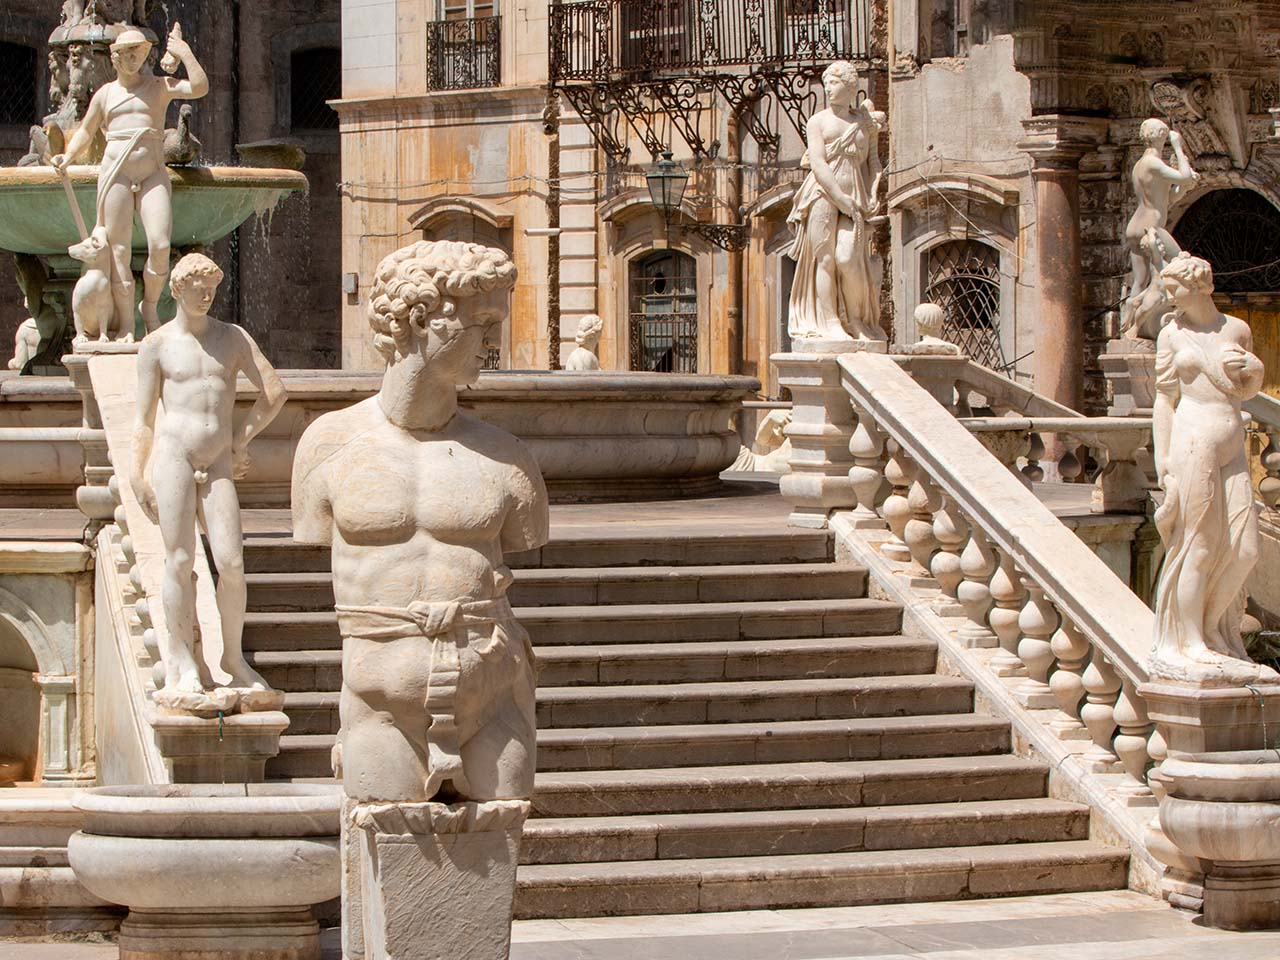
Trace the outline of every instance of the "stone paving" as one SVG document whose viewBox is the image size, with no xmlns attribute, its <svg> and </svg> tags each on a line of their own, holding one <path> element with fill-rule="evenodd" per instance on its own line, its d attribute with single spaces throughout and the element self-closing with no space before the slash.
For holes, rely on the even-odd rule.
<svg viewBox="0 0 1280 960">
<path fill-rule="evenodd" d="M 1141 894 L 1123 891 L 981 901 L 674 916 L 516 922 L 513 931 L 512 960 L 765 960 L 1029 960 L 1070 955 L 1091 960 L 1181 960 L 1192 957 L 1219 960 L 1271 960 L 1280 955 L 1280 931 L 1234 933 L 1203 928 L 1196 916 L 1176 910 Z M 108 943 L 26 943 L 0 941 L 0 960 L 115 960 L 116 948 Z M 336 931 L 326 931 L 324 960 L 338 960 Z"/>
</svg>

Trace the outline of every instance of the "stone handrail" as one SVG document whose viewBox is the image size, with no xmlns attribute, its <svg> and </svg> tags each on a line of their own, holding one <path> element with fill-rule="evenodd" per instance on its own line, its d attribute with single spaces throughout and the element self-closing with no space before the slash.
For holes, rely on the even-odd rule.
<svg viewBox="0 0 1280 960">
<path fill-rule="evenodd" d="M 1049 725 L 1062 740 L 1087 735 L 1093 745 L 1082 759 L 1095 772 L 1121 768 L 1127 775 L 1118 793 L 1132 800 L 1152 801 L 1146 774 L 1152 755 L 1163 755 L 1136 688 L 1147 680 L 1146 665 L 1154 637 L 1153 612 L 1067 527 L 963 424 L 892 358 L 865 352 L 840 356 L 841 383 L 851 402 L 856 421 L 849 447 L 854 462 L 848 473 L 858 503 L 851 516 L 857 529 L 888 528 L 879 549 L 882 556 L 909 563 L 914 577 L 932 577 L 940 592 L 934 607 L 939 615 L 963 617 L 954 635 L 967 648 L 998 647 L 986 666 L 999 677 L 1014 678 L 1013 695 L 1025 709 L 1057 709 Z"/>
</svg>

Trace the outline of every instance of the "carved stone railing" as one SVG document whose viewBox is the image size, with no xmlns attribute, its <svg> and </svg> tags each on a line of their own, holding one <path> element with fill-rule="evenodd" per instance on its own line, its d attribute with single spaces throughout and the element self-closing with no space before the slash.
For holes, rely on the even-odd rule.
<svg viewBox="0 0 1280 960">
<path fill-rule="evenodd" d="M 985 682 L 990 696 L 1006 698 L 1010 709 L 1024 711 L 1024 730 L 1034 745 L 1074 779 L 1149 868 L 1156 869 L 1144 850 L 1146 811 L 1137 817 L 1131 808 L 1155 807 L 1147 769 L 1164 754 L 1137 688 L 1145 682 L 1154 629 L 1153 612 L 1028 488 L 1027 475 L 1009 468 L 1010 435 L 1025 442 L 1032 432 L 1088 433 L 1096 443 L 1131 446 L 1146 427 L 1084 420 L 984 418 L 967 424 L 953 415 L 893 358 L 858 352 L 838 358 L 840 384 L 851 405 L 854 426 L 849 448 L 853 461 L 848 474 L 857 502 L 846 518 L 831 518 L 899 576 L 890 578 L 934 616 Z"/>
</svg>

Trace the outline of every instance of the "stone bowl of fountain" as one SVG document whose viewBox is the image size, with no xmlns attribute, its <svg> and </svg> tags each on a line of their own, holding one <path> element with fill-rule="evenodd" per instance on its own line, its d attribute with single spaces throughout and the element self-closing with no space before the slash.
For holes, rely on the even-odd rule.
<svg viewBox="0 0 1280 960">
<path fill-rule="evenodd" d="M 1280 925 L 1280 805 L 1280 750 L 1244 750 L 1200 753 L 1166 758 L 1155 777 L 1166 790 L 1159 807 L 1159 822 L 1166 837 L 1183 853 L 1207 862 L 1204 905 L 1206 923 L 1216 928 L 1237 929 L 1269 928 Z"/>
<path fill-rule="evenodd" d="M 120 932 L 120 954 L 133 960 L 194 960 L 211 956 L 260 960 L 319 960 L 319 928 L 309 908 L 339 896 L 339 845 L 341 792 L 338 786 L 263 783 L 117 786 L 85 790 L 73 802 L 85 815 L 84 827 L 69 839 L 69 863 L 82 886 L 105 900 L 130 908 Z"/>
</svg>

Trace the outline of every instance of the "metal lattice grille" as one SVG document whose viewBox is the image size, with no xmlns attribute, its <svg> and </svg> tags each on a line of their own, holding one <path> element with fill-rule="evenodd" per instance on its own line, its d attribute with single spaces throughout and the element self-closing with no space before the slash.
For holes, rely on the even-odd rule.
<svg viewBox="0 0 1280 960">
<path fill-rule="evenodd" d="M 500 349 L 488 348 L 486 358 L 481 369 L 488 370 L 501 370 L 501 353 Z"/>
<path fill-rule="evenodd" d="M 0 91 L 0 125 L 13 125 L 28 126 L 39 121 L 37 114 L 36 52 L 33 47 L 5 42 L 0 42 Z"/>
<path fill-rule="evenodd" d="M 337 48 L 318 48 L 293 52 L 291 56 L 291 128 L 295 130 L 310 130 L 339 129 L 338 115 L 326 102 L 341 97 L 341 53 Z"/>
<path fill-rule="evenodd" d="M 630 366 L 632 370 L 660 372 L 697 373 L 697 329 L 696 262 L 684 253 L 662 251 L 633 262 L 631 270 L 630 335 Z"/>
<path fill-rule="evenodd" d="M 1000 341 L 1001 291 L 998 251 L 982 242 L 967 241 L 949 241 L 928 252 L 926 299 L 940 306 L 945 311 L 944 338 L 960 347 L 974 361 L 996 370 L 1004 370 L 1007 366 Z"/>
<path fill-rule="evenodd" d="M 1181 248 L 1208 261 L 1213 266 L 1215 289 L 1223 293 L 1273 292 L 1280 290 L 1280 212 L 1262 195 L 1248 189 L 1231 189 L 1211 192 L 1194 203 L 1182 217 L 1172 232 Z"/>
<path fill-rule="evenodd" d="M 479 17 L 433 21 L 427 24 L 427 85 L 429 90 L 449 90 L 472 89 L 498 86 L 501 81 L 501 18 L 497 16 Z"/>
</svg>

